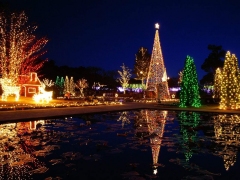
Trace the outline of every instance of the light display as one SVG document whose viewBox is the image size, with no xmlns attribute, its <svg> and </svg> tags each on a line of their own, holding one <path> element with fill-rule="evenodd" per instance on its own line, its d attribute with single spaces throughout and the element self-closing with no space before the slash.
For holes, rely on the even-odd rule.
<svg viewBox="0 0 240 180">
<path fill-rule="evenodd" d="M 65 94 L 69 92 L 70 92 L 69 89 L 69 80 L 68 76 L 65 77 L 64 86 L 64 92 L 63 93 Z"/>
<path fill-rule="evenodd" d="M 123 129 L 125 124 L 130 124 L 130 119 L 129 121 L 130 116 L 128 112 L 129 111 L 123 111 L 122 113 L 121 111 L 120 117 L 116 120 L 118 121 L 122 121 L 122 127 Z"/>
<path fill-rule="evenodd" d="M 19 100 L 20 92 L 20 86 L 12 86 L 13 83 L 12 83 L 11 79 L 1 78 L 0 79 L 0 83 L 2 87 L 3 92 L 2 95 L 2 101 L 7 101 L 7 97 L 10 95 L 15 95 L 15 101 L 18 101 Z"/>
<path fill-rule="evenodd" d="M 149 67 L 150 62 L 151 58 L 151 54 L 149 54 L 146 48 L 142 47 L 141 47 L 135 55 L 134 74 L 135 73 L 137 77 L 136 78 L 136 79 L 141 80 L 142 86 L 144 87 L 146 86 L 146 82 L 145 82 L 147 78 Z"/>
<path fill-rule="evenodd" d="M 24 131 L 23 128 L 25 127 L 21 126 L 26 123 L 24 122 L 20 122 L 22 123 L 17 123 L 1 124 L 0 127 L 1 140 L 0 145 L 0 150 L 1 154 L 0 159 L 0 179 L 7 179 L 11 180 L 16 179 L 31 179 L 31 172 L 36 169 L 43 168 L 47 169 L 44 164 L 40 160 L 39 162 L 38 158 L 33 155 L 34 149 L 34 144 L 29 144 L 35 140 L 31 139 L 29 135 L 27 135 L 24 137 L 20 134 L 22 131 L 30 133 L 32 130 L 31 131 L 28 125 Z"/>
<path fill-rule="evenodd" d="M 238 149 L 238 148 L 240 144 L 240 130 L 239 132 L 240 119 L 239 115 L 228 115 L 224 114 L 222 115 L 218 115 L 214 117 L 214 130 L 215 134 L 216 142 L 218 145 L 215 152 L 218 155 L 223 158 L 224 168 L 228 171 L 230 167 L 234 165 L 237 159 Z"/>
<path fill-rule="evenodd" d="M 70 79 L 70 81 L 67 75 L 64 82 L 64 94 L 69 93 L 72 95 L 75 95 L 75 84 L 72 76 Z"/>
<path fill-rule="evenodd" d="M 194 63 L 194 59 L 189 56 L 188 55 L 185 61 L 185 65 L 184 68 L 182 72 L 182 80 L 180 84 L 181 91 L 180 92 L 180 107 L 185 107 L 190 106 L 195 107 L 199 107 L 201 106 L 200 99 L 198 82 L 197 78 L 196 67 Z"/>
<path fill-rule="evenodd" d="M 46 102 L 44 103 L 49 103 L 50 99 L 51 101 L 52 99 L 53 92 L 51 91 L 45 91 L 45 84 L 41 82 L 42 86 L 39 87 L 39 92 L 38 94 L 34 94 L 33 96 L 33 100 L 38 103 L 41 103 L 39 102 L 43 103 Z"/>
<path fill-rule="evenodd" d="M 129 69 L 126 65 L 125 67 L 124 62 L 122 66 L 120 66 L 122 69 L 122 71 L 118 71 L 118 72 L 120 76 L 117 80 L 118 81 L 119 81 L 123 89 L 125 95 L 125 91 L 129 84 L 128 82 L 129 82 L 131 75 L 131 69 Z"/>
<path fill-rule="evenodd" d="M 150 145 L 152 152 L 153 166 L 152 164 L 153 172 L 155 176 L 158 172 L 157 167 L 162 165 L 158 163 L 159 155 L 163 137 L 166 121 L 168 112 L 167 111 L 147 110 L 142 110 L 136 115 L 137 119 L 135 122 L 135 126 L 137 126 L 136 133 L 142 137 L 140 138 L 150 138 Z"/>
<path fill-rule="evenodd" d="M 157 94 L 157 98 L 160 99 L 169 99 L 170 97 L 169 91 L 168 88 L 168 83 L 164 76 L 168 77 L 167 76 L 166 67 L 165 69 L 164 63 L 160 42 L 158 30 L 159 28 L 159 24 L 155 24 L 156 31 L 155 34 L 154 42 L 153 47 L 151 59 L 149 69 L 146 85 L 147 90 L 152 91 L 153 91 Z"/>
<path fill-rule="evenodd" d="M 239 87 L 239 70 L 237 57 L 233 53 L 231 56 L 231 54 L 228 50 L 225 57 L 223 69 L 221 74 L 222 74 L 221 88 L 220 95 L 220 109 L 238 109 L 239 107 L 240 94 Z"/>
<path fill-rule="evenodd" d="M 191 112 L 183 111 L 178 114 L 179 119 L 181 123 L 180 122 L 180 127 L 181 127 L 180 131 L 182 135 L 183 140 L 182 142 L 182 146 L 186 160 L 188 163 L 193 154 L 194 149 L 196 149 L 197 145 L 197 134 L 198 132 L 194 130 L 193 129 L 199 125 L 200 119 L 200 113 L 195 112 Z"/>
<path fill-rule="evenodd" d="M 64 80 L 62 76 L 61 79 L 58 75 L 56 79 L 55 85 L 58 91 L 57 94 L 57 96 L 63 96 L 64 84 Z"/>
<path fill-rule="evenodd" d="M 42 80 L 44 81 L 42 82 L 45 86 L 50 87 L 54 86 L 55 83 L 53 81 L 46 78 Z"/>
<path fill-rule="evenodd" d="M 219 68 L 217 68 L 214 76 L 214 83 L 213 94 L 213 98 L 219 99 L 220 98 L 220 94 L 221 86 L 222 78 L 221 69 Z"/>
<path fill-rule="evenodd" d="M 0 14 L 0 25 L 1 29 L 0 44 L 0 72 L 3 78 L 11 79 L 12 85 L 10 86 L 16 86 L 18 83 L 19 75 L 25 75 L 31 72 L 36 72 L 43 65 L 44 61 L 38 59 L 46 52 L 41 52 L 42 49 L 46 44 L 48 40 L 45 38 L 37 39 L 33 32 L 38 28 L 35 26 L 28 26 L 27 21 L 28 19 L 24 12 L 20 13 L 12 13 L 9 20 L 8 16 L 3 13 Z"/>
<path fill-rule="evenodd" d="M 80 97 L 84 97 L 84 93 L 83 92 L 84 88 L 87 88 L 88 86 L 87 80 L 83 78 L 81 79 L 80 79 L 76 82 L 76 86 L 80 91 Z"/>
</svg>

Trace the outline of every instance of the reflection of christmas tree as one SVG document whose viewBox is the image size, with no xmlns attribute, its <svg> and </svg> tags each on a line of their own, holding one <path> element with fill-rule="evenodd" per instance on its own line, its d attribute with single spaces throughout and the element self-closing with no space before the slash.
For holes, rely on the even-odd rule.
<svg viewBox="0 0 240 180">
<path fill-rule="evenodd" d="M 195 112 L 191 112 L 183 111 L 178 114 L 178 116 L 180 120 L 180 127 L 181 127 L 180 131 L 182 135 L 183 140 L 182 143 L 182 148 L 183 148 L 186 160 L 187 161 L 189 161 L 192 156 L 193 152 L 193 148 L 197 147 L 196 146 L 197 138 L 197 132 L 193 129 L 198 126 L 200 118 L 200 114 Z"/>
<path fill-rule="evenodd" d="M 164 63 L 162 52 L 160 44 L 159 34 L 158 30 L 159 28 L 159 24 L 155 24 L 156 31 L 155 34 L 154 42 L 151 59 L 150 62 L 149 70 L 147 80 L 146 87 L 147 85 L 147 90 L 154 91 L 156 94 L 158 90 L 158 97 L 156 98 L 163 99 L 168 99 L 169 97 L 169 93 L 167 80 L 167 76 L 166 69 Z"/>
<path fill-rule="evenodd" d="M 160 148 L 162 140 L 164 130 L 165 126 L 167 111 L 156 111 L 146 110 L 142 110 L 141 113 L 141 117 L 139 114 L 138 117 L 140 120 L 139 124 L 138 122 L 138 127 L 136 131 L 137 133 L 140 132 L 146 136 L 144 137 L 150 138 L 150 142 L 152 153 L 154 173 L 155 174 L 157 173 L 158 159 L 160 151 Z"/>
<path fill-rule="evenodd" d="M 218 145 L 217 151 L 216 153 L 220 155 L 223 158 L 224 162 L 224 166 L 227 171 L 231 165 L 232 167 L 235 163 L 237 158 L 237 154 L 240 143 L 240 116 L 238 115 L 219 115 L 214 117 L 214 126 L 215 136 L 217 141 L 216 142 Z"/>
</svg>

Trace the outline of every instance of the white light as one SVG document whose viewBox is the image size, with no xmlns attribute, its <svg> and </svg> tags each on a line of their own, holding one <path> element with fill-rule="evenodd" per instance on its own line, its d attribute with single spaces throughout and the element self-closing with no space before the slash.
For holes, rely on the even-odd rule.
<svg viewBox="0 0 240 180">
<path fill-rule="evenodd" d="M 159 25 L 160 26 L 157 22 L 155 25 L 156 30 L 157 29 L 159 29 Z"/>
<path fill-rule="evenodd" d="M 38 94 L 34 94 L 33 99 L 34 101 L 38 103 L 40 102 L 44 103 L 43 102 L 49 103 L 50 100 L 52 100 L 52 96 L 53 92 L 51 91 L 49 92 L 45 91 L 43 87 L 40 87 L 40 93 Z"/>
</svg>

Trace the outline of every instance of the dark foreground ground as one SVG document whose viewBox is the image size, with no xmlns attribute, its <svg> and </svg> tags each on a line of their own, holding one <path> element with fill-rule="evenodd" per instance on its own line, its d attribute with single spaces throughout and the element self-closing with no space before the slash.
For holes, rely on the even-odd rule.
<svg viewBox="0 0 240 180">
<path fill-rule="evenodd" d="M 24 120 L 39 119 L 48 117 L 71 116 L 79 114 L 93 113 L 114 111 L 118 111 L 136 109 L 143 109 L 147 108 L 156 109 L 170 110 L 185 111 L 195 111 L 205 112 L 228 113 L 240 113 L 240 110 L 220 110 L 217 105 L 204 105 L 199 108 L 180 108 L 177 106 L 166 104 L 159 104 L 155 102 L 126 102 L 114 104 L 114 103 L 103 104 L 91 105 L 83 105 L 77 100 L 53 100 L 49 103 L 45 104 L 37 104 L 30 98 L 25 98 L 21 97 L 19 101 L 15 102 L 13 98 L 9 98 L 7 102 L 3 101 L 0 101 L 0 122 L 9 122 L 13 121 Z"/>
</svg>

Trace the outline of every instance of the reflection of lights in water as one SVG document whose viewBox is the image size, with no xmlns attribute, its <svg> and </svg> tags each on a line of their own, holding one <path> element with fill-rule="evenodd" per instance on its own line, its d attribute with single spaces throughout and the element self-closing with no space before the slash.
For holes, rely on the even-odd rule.
<svg viewBox="0 0 240 180">
<path fill-rule="evenodd" d="M 118 120 L 116 121 L 122 121 L 122 126 L 123 128 L 125 124 L 130 124 L 129 115 L 127 111 L 123 111 L 122 113 L 121 111 L 121 114 Z"/>
<path fill-rule="evenodd" d="M 149 133 L 151 148 L 152 152 L 153 164 L 153 173 L 155 176 L 158 172 L 157 169 L 158 159 L 160 151 L 162 140 L 163 135 L 165 126 L 165 124 L 167 117 L 168 111 L 147 110 L 142 110 L 141 113 L 143 117 L 143 121 L 147 122 L 146 123 L 147 129 Z M 140 129 L 146 127 L 143 127 L 139 126 L 139 130 L 141 131 Z"/>
<path fill-rule="evenodd" d="M 239 130 L 240 124 L 240 116 L 238 115 L 225 115 L 227 114 L 223 115 L 214 116 L 214 129 L 216 141 L 219 147 L 221 147 L 216 153 L 220 155 L 223 159 L 225 169 L 228 171 L 230 167 L 234 165 L 236 161 L 237 157 L 238 148 L 240 144 L 240 134 Z"/>
<path fill-rule="evenodd" d="M 30 130 L 30 123 L 28 122 L 22 122 L 20 123 L 12 123 L 0 125 L 0 136 L 1 140 L 0 145 L 0 179 L 17 179 L 15 178 L 22 179 L 29 179 L 31 175 L 31 170 L 41 167 L 44 167 L 42 162 L 38 161 L 38 159 L 32 154 L 34 150 L 28 146 L 26 141 L 29 136 L 24 137 L 18 134 L 25 130 L 23 129 Z M 26 129 L 25 125 L 28 124 L 27 128 Z"/>
</svg>

